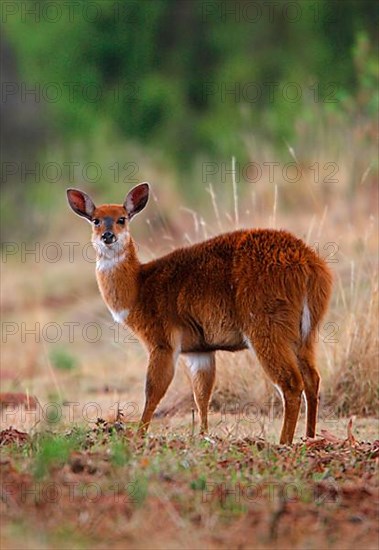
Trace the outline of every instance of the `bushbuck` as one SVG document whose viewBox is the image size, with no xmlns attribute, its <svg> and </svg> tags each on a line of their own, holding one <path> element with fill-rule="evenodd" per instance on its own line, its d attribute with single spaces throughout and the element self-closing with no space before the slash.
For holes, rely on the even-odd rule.
<svg viewBox="0 0 379 550">
<path fill-rule="evenodd" d="M 202 433 L 208 430 L 208 408 L 215 380 L 215 353 L 218 349 L 233 352 L 246 349 L 254 350 L 263 368 L 281 394 L 284 406 L 284 419 L 280 439 L 281 444 L 292 444 L 303 392 L 307 403 L 307 437 L 315 437 L 320 377 L 315 361 L 315 347 L 317 327 L 326 310 L 331 292 L 332 276 L 325 262 L 301 240 L 283 230 L 265 229 L 236 230 L 184 248 L 179 248 L 164 256 L 142 264 L 137 256 L 135 243 L 129 232 L 129 223 L 147 204 L 150 185 L 141 182 L 128 193 L 123 204 L 107 204 L 96 207 L 91 198 L 81 190 L 67 189 L 68 201 L 75 213 L 89 221 L 92 226 L 92 242 L 96 251 L 96 275 L 100 292 L 115 321 L 128 326 L 146 347 L 149 355 L 145 392 L 145 404 L 139 428 L 141 435 L 147 429 L 157 406 L 172 381 L 179 354 L 183 354 L 191 376 L 194 398 L 198 409 Z"/>
</svg>

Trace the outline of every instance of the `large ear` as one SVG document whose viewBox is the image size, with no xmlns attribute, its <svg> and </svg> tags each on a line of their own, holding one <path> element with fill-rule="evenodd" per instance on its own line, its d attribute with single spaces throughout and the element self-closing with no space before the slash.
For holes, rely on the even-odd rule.
<svg viewBox="0 0 379 550">
<path fill-rule="evenodd" d="M 134 187 L 128 194 L 124 202 L 124 206 L 128 214 L 129 221 L 138 213 L 145 207 L 148 201 L 149 193 L 149 184 L 145 182 Z"/>
<path fill-rule="evenodd" d="M 91 221 L 94 212 L 96 208 L 91 198 L 85 193 L 79 190 L 73 189 L 67 189 L 67 196 L 69 204 L 75 213 Z"/>
</svg>

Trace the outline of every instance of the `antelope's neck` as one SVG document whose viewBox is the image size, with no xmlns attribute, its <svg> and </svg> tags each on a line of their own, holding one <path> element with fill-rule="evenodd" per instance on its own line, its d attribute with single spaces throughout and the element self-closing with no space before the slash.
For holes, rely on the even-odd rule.
<svg viewBox="0 0 379 550">
<path fill-rule="evenodd" d="M 99 252 L 97 255 L 96 268 L 96 274 L 97 280 L 101 294 L 115 321 L 121 323 L 125 321 L 129 312 L 135 304 L 138 294 L 138 276 L 140 268 L 140 263 L 137 257 L 134 243 L 131 239 L 124 249 L 117 251 L 106 251 L 106 253 Z"/>
</svg>

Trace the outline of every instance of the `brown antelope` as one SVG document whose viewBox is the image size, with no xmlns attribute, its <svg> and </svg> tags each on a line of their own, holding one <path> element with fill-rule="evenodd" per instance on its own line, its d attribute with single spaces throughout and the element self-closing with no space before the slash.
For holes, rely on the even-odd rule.
<svg viewBox="0 0 379 550">
<path fill-rule="evenodd" d="M 332 276 L 324 261 L 301 240 L 285 231 L 269 229 L 237 230 L 185 248 L 180 248 L 158 259 L 145 263 L 139 261 L 129 227 L 132 218 L 147 205 L 150 185 L 143 183 L 129 191 L 123 204 L 108 204 L 97 207 L 86 193 L 72 188 L 67 191 L 69 204 L 76 214 L 85 218 L 92 224 L 92 242 L 96 251 L 96 276 L 101 294 L 115 321 L 128 325 L 146 346 L 149 356 L 145 393 L 145 405 L 140 424 L 140 434 L 147 429 L 157 406 L 172 381 L 179 354 L 184 354 L 192 381 L 194 397 L 199 413 L 202 433 L 208 429 L 208 407 L 215 379 L 215 351 L 222 350 L 233 352 L 245 349 L 254 350 L 265 371 L 280 392 L 284 405 L 284 419 L 280 440 L 282 444 L 292 444 L 304 390 L 307 406 L 307 437 L 314 437 L 317 416 L 320 376 L 315 363 L 315 344 L 317 327 L 326 310 L 331 292 Z"/>
</svg>

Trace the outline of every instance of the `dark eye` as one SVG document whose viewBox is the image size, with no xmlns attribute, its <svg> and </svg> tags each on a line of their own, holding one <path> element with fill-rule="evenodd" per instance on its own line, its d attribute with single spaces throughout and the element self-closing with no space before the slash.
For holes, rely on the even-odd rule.
<svg viewBox="0 0 379 550">
<path fill-rule="evenodd" d="M 93 222 L 94 225 L 97 226 L 100 224 L 100 220 L 98 219 L 94 219 Z"/>
<path fill-rule="evenodd" d="M 125 223 L 126 218 L 124 217 L 122 217 L 118 219 L 117 222 L 118 224 L 122 225 L 126 224 Z"/>
</svg>

